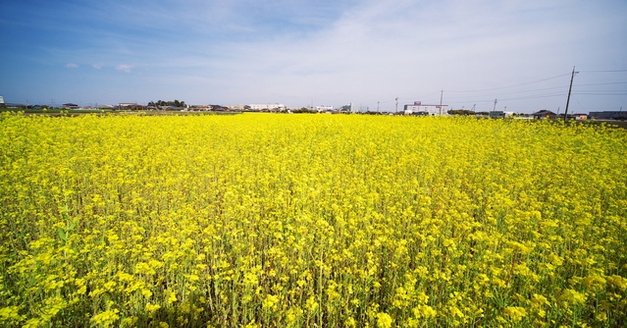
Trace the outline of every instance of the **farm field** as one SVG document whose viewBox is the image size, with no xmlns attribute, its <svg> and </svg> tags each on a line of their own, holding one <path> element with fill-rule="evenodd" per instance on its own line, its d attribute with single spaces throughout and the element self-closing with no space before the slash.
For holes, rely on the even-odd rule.
<svg viewBox="0 0 627 328">
<path fill-rule="evenodd" d="M 627 321 L 627 129 L 548 122 L 442 117 L 391 117 L 385 116 L 244 114 L 233 116 L 107 116 L 85 115 L 77 117 L 22 116 L 8 113 L 0 115 L 0 327 L 459 327 L 618 327 Z"/>
</svg>

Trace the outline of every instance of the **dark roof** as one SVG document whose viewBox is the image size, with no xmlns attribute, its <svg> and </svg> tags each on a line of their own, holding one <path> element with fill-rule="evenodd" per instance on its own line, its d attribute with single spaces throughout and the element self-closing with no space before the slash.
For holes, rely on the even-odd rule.
<svg viewBox="0 0 627 328">
<path fill-rule="evenodd" d="M 548 110 L 541 110 L 539 111 L 532 114 L 532 115 L 536 116 L 547 115 L 557 115 L 553 112 Z"/>
</svg>

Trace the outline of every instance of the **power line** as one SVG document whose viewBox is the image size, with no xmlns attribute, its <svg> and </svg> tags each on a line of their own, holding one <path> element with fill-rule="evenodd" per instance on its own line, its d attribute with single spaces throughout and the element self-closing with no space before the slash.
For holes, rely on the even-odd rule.
<svg viewBox="0 0 627 328">
<path fill-rule="evenodd" d="M 572 94 L 579 95 L 588 95 L 595 96 L 593 95 L 606 96 L 613 96 L 611 95 L 622 96 L 627 95 L 627 92 L 622 91 L 618 92 L 609 92 L 605 91 L 607 92 L 577 92 Z"/>
<path fill-rule="evenodd" d="M 552 93 L 536 95 L 525 96 L 508 98 L 496 98 L 502 101 L 520 100 L 531 99 L 541 98 L 558 97 L 562 97 L 566 95 L 565 91 L 558 93 Z M 494 98 L 490 99 L 481 99 L 473 98 L 469 99 L 465 98 L 456 98 L 454 99 L 449 99 L 449 102 L 454 102 L 458 103 L 462 102 L 475 103 L 492 103 L 494 100 Z"/>
<path fill-rule="evenodd" d="M 627 81 L 620 81 L 616 82 L 612 82 L 596 83 L 582 84 L 578 84 L 578 86 L 588 86 L 605 85 L 610 85 L 623 84 L 627 84 Z"/>
<path fill-rule="evenodd" d="M 558 87 L 553 87 L 537 89 L 522 90 L 516 91 L 503 92 L 495 93 L 491 93 L 480 96 L 482 97 L 487 97 L 497 95 L 507 95 L 516 94 L 527 93 L 543 91 L 562 90 L 564 89 L 563 85 Z M 449 97 L 449 99 L 453 99 L 454 100 L 462 98 L 463 97 Z"/>
<path fill-rule="evenodd" d="M 455 91 L 448 91 L 451 92 L 457 92 L 461 93 L 468 92 L 481 92 L 488 91 L 505 89 L 517 87 L 546 81 L 566 76 L 570 75 L 570 73 L 566 74 L 563 74 L 538 80 L 523 83 L 514 85 L 501 87 L 484 89 L 471 90 Z"/>
<path fill-rule="evenodd" d="M 595 70 L 591 71 L 580 71 L 583 73 L 620 73 L 627 72 L 627 70 Z"/>
</svg>

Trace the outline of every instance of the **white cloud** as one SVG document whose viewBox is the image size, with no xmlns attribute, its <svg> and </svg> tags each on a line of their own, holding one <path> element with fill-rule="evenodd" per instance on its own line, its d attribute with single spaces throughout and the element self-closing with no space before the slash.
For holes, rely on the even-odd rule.
<svg viewBox="0 0 627 328">
<path fill-rule="evenodd" d="M 64 66 L 67 68 L 78 68 L 79 66 L 77 64 L 73 63 L 68 63 Z"/>
<path fill-rule="evenodd" d="M 101 18 L 105 27 L 79 31 L 86 43 L 76 48 L 57 51 L 67 58 L 91 58 L 94 70 L 106 67 L 103 63 L 141 63 L 142 73 L 116 77 L 133 84 L 152 80 L 150 89 L 136 90 L 137 98 L 149 100 L 155 95 L 174 93 L 173 97 L 196 103 L 282 102 L 289 106 L 316 105 L 341 105 L 349 102 L 373 106 L 379 103 L 393 109 L 396 96 L 402 101 L 439 102 L 440 90 L 444 90 L 444 102 L 456 107 L 491 109 L 495 98 L 508 109 L 528 111 L 540 106 L 554 109 L 563 105 L 568 81 L 552 80 L 540 85 L 533 85 L 537 92 L 523 93 L 524 89 L 507 90 L 521 93 L 518 99 L 532 99 L 523 105 L 505 102 L 514 97 L 496 89 L 569 73 L 574 65 L 579 69 L 624 69 L 625 40 L 620 38 L 627 30 L 623 17 L 627 6 L 616 0 L 601 0 L 607 7 L 582 3 L 574 5 L 568 0 L 543 1 L 445 0 L 434 2 L 411 0 L 319 0 L 314 4 L 304 0 L 278 0 L 273 2 L 248 0 L 183 0 L 175 5 L 169 1 L 144 9 L 145 0 L 131 2 L 113 1 L 113 6 L 96 3 L 90 7 L 94 15 L 107 15 L 112 20 Z M 126 73 L 138 71 L 132 64 L 121 64 L 109 66 Z M 104 87 L 93 85 L 96 94 Z M 538 98 L 551 92 L 555 97 Z M 179 81 L 175 91 L 171 81 Z M 581 96 L 570 103 L 583 102 Z M 472 90 L 489 90 L 481 93 Z"/>
<path fill-rule="evenodd" d="M 571 17 L 562 17 L 563 4 L 544 4 L 537 1 L 517 2 L 515 6 L 487 0 L 476 3 L 455 0 L 432 3 L 410 1 L 372 2 L 346 12 L 335 22 L 306 35 L 299 34 L 277 33 L 272 38 L 254 42 L 236 41 L 222 48 L 229 49 L 230 58 L 212 58 L 224 85 L 238 86 L 237 92 L 226 86 L 222 95 L 231 94 L 254 101 L 282 101 L 287 98 L 295 99 L 297 105 L 313 101 L 336 105 L 353 101 L 373 104 L 387 99 L 391 106 L 395 97 L 407 100 L 439 101 L 440 90 L 444 89 L 445 101 L 451 101 L 451 105 L 471 107 L 478 99 L 487 101 L 481 106 L 490 106 L 494 98 L 506 97 L 493 92 L 486 95 L 463 95 L 454 100 L 450 90 L 473 90 L 508 86 L 566 73 L 572 67 L 571 61 L 580 48 L 581 40 L 591 38 L 583 33 L 586 29 L 594 31 L 594 23 L 582 23 L 583 9 L 566 11 Z M 557 95 L 554 102 L 547 106 L 558 106 L 563 102 L 562 95 Z M 539 89 L 560 86 L 563 81 L 559 80 L 552 85 L 538 86 Z M 539 91 L 529 97 L 547 92 Z M 429 94 L 429 99 L 420 98 Z"/>
<path fill-rule="evenodd" d="M 122 64 L 118 64 L 115 69 L 121 71 L 128 73 L 130 73 L 133 66 L 132 65 Z"/>
</svg>

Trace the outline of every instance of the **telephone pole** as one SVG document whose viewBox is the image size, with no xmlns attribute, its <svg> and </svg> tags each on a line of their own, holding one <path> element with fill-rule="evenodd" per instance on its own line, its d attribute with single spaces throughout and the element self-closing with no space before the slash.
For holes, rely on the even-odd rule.
<svg viewBox="0 0 627 328">
<path fill-rule="evenodd" d="M 442 108 L 443 94 L 443 90 L 441 90 L 440 105 L 440 115 L 442 115 Z"/>
<path fill-rule="evenodd" d="M 572 87 L 574 77 L 578 72 L 575 71 L 575 66 L 574 66 L 572 71 L 569 89 L 567 99 L 567 101 L 564 114 L 564 123 L 565 121 L 566 123 L 569 104 L 569 103 Z"/>
<path fill-rule="evenodd" d="M 398 113 L 398 98 L 399 97 L 395 98 L 396 104 L 396 108 L 395 112 Z"/>
</svg>

